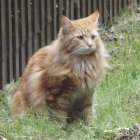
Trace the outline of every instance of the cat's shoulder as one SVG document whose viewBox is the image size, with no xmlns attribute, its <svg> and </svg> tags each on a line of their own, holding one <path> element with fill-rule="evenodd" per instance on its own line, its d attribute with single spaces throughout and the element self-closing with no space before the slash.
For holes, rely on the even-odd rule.
<svg viewBox="0 0 140 140">
<path fill-rule="evenodd" d="M 42 55 L 40 56 L 47 55 L 48 54 L 51 48 L 50 46 L 46 46 L 41 48 L 32 56 L 34 57 L 39 56 Z"/>
<path fill-rule="evenodd" d="M 42 56 L 41 57 L 48 55 L 54 47 L 56 42 L 57 41 L 53 41 L 50 45 L 45 46 L 39 49 L 33 56 L 34 57 Z"/>
</svg>

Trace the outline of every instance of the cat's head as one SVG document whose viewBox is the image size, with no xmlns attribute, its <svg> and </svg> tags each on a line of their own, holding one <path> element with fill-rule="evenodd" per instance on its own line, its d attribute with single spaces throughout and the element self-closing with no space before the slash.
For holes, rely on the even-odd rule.
<svg viewBox="0 0 140 140">
<path fill-rule="evenodd" d="M 88 17 L 77 20 L 74 20 L 72 21 L 68 18 L 64 16 L 62 17 L 61 22 L 61 28 L 59 33 L 59 37 L 58 38 L 62 44 L 61 48 L 59 48 L 63 51 L 66 51 L 71 54 L 74 55 L 88 55 L 94 52 L 97 48 L 98 47 L 97 42 L 99 38 L 99 35 L 97 31 L 97 25 L 99 17 L 99 14 L 97 10 L 96 12 L 95 12 L 89 16 Z"/>
</svg>

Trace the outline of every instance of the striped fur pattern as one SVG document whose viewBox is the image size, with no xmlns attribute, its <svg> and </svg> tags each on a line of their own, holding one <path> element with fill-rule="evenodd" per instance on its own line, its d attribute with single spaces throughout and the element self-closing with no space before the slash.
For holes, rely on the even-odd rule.
<svg viewBox="0 0 140 140">
<path fill-rule="evenodd" d="M 91 120 L 93 118 L 94 94 L 95 88 L 98 81 L 102 75 L 107 65 L 106 59 L 107 55 L 105 48 L 101 40 L 97 31 L 97 23 L 100 13 L 96 12 L 91 15 L 85 18 L 77 20 L 72 21 L 66 17 L 63 16 L 61 20 L 61 28 L 57 39 L 50 45 L 42 48 L 31 57 L 23 74 L 18 88 L 16 93 L 13 97 L 12 102 L 12 112 L 15 114 L 20 114 L 27 111 L 27 110 L 31 109 L 37 113 L 40 112 L 45 112 L 56 121 L 63 126 L 77 118 L 87 121 Z"/>
</svg>

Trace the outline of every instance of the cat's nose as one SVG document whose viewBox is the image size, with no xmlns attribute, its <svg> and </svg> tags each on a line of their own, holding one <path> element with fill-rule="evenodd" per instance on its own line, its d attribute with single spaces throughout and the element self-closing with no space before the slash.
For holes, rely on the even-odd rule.
<svg viewBox="0 0 140 140">
<path fill-rule="evenodd" d="M 90 49 L 93 45 L 91 44 L 87 44 Z"/>
</svg>

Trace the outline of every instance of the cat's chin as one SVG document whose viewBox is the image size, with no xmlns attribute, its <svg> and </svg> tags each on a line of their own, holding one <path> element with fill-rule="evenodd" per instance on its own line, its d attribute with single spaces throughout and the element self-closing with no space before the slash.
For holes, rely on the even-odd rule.
<svg viewBox="0 0 140 140">
<path fill-rule="evenodd" d="M 77 56 L 82 55 L 88 55 L 94 53 L 96 49 L 96 47 L 91 47 L 93 48 L 81 48 L 76 50 L 71 53 L 74 55 L 79 55 Z"/>
</svg>

